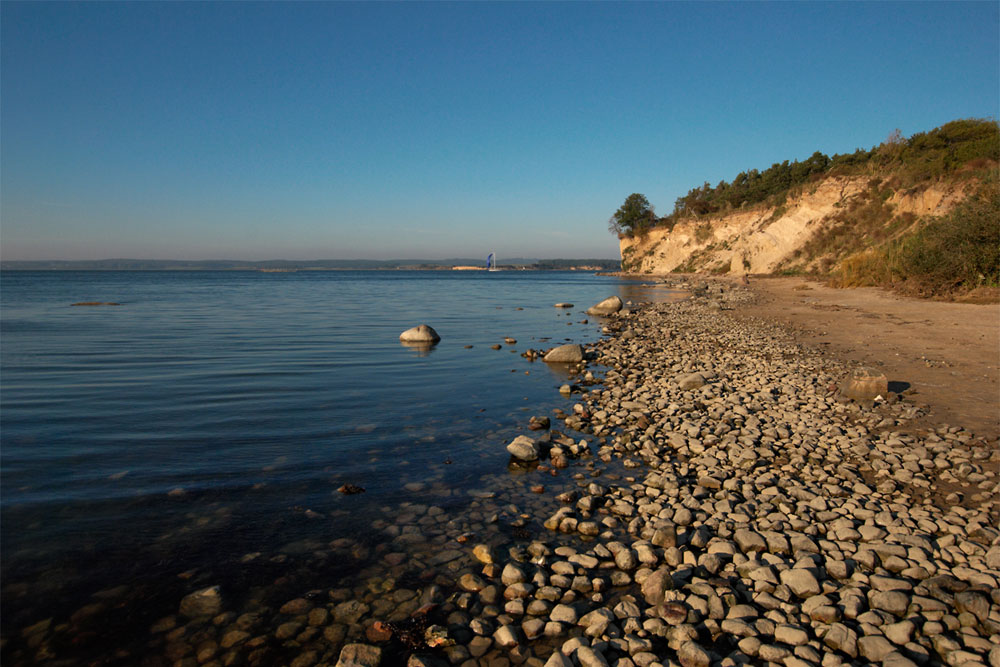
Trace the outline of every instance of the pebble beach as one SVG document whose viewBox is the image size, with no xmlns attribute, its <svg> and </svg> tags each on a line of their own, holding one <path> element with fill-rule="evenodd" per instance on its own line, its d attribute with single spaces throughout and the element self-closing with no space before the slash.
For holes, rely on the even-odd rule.
<svg viewBox="0 0 1000 667">
<path fill-rule="evenodd" d="M 274 665 L 530 667 L 797 665 L 1000 665 L 1000 507 L 998 501 L 999 444 L 955 425 L 936 423 L 926 407 L 889 391 L 871 398 L 848 398 L 843 389 L 857 367 L 797 342 L 789 331 L 771 322 L 736 315 L 756 298 L 752 289 L 726 281 L 689 283 L 690 298 L 673 303 L 631 303 L 605 318 L 604 338 L 584 348 L 584 361 L 573 366 L 567 408 L 526 418 L 516 457 L 456 503 L 455 492 L 439 481 L 410 489 L 423 499 L 399 503 L 390 498 L 364 536 L 300 543 L 291 555 L 246 554 L 269 575 L 238 598 L 210 581 L 171 603 L 175 611 L 151 623 L 145 636 L 97 659 L 77 660 L 72 642 L 128 610 L 127 591 L 111 589 L 68 619 L 45 619 L 3 640 L 8 664 Z"/>
</svg>

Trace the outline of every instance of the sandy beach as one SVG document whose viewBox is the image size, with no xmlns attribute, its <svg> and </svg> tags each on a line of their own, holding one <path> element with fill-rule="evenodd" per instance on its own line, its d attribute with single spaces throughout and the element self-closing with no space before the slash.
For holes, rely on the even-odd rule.
<svg viewBox="0 0 1000 667">
<path fill-rule="evenodd" d="M 782 277 L 754 279 L 751 288 L 761 296 L 757 302 L 742 309 L 749 316 L 759 316 L 789 325 L 801 341 L 824 348 L 832 355 L 875 366 L 883 370 L 896 387 L 908 391 L 914 401 L 930 406 L 930 420 L 961 426 L 994 441 L 1000 434 L 1000 304 L 985 305 L 934 301 L 903 297 L 875 288 L 838 289 L 827 287 L 816 281 Z"/>
</svg>

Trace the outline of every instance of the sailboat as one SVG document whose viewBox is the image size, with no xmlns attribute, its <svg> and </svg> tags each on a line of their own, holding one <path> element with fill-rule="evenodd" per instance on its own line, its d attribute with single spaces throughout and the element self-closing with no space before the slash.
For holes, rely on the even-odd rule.
<svg viewBox="0 0 1000 667">
<path fill-rule="evenodd" d="M 486 267 L 488 271 L 497 271 L 499 270 L 496 265 L 495 257 L 495 253 L 490 252 L 487 258 L 486 263 Z"/>
</svg>

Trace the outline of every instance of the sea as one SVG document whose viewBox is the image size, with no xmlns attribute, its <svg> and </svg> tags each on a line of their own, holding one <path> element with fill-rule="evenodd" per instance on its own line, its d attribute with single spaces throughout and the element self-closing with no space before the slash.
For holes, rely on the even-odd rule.
<svg viewBox="0 0 1000 667">
<path fill-rule="evenodd" d="M 134 590 L 120 633 L 130 633 L 129 618 L 142 625 L 175 611 L 187 578 L 221 582 L 231 591 L 260 584 L 232 567 L 250 555 L 275 553 L 276 545 L 317 544 L 363 535 L 379 512 L 438 489 L 437 504 L 457 508 L 489 490 L 489 479 L 507 469 L 506 443 L 527 431 L 529 417 L 571 407 L 579 398 L 560 395 L 559 387 L 574 380 L 567 371 L 521 355 L 569 342 L 590 343 L 602 336 L 602 319 L 586 316 L 584 309 L 613 294 L 636 302 L 669 298 L 664 287 L 579 271 L 388 271 L 4 271 L 0 277 L 0 599 L 4 640 L 41 621 L 66 622 L 109 591 Z M 399 333 L 422 322 L 435 328 L 442 340 L 430 349 L 401 345 Z M 268 581 L 280 575 L 286 556 L 266 558 Z M 350 585 L 350 568 L 337 572 Z M 344 495 L 346 485 L 365 491 Z"/>
</svg>

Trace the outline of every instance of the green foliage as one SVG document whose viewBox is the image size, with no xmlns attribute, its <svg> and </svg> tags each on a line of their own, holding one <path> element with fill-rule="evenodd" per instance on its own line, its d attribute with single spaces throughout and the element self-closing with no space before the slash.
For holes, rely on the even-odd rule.
<svg viewBox="0 0 1000 667">
<path fill-rule="evenodd" d="M 609 221 L 609 230 L 616 235 L 632 235 L 639 234 L 653 226 L 657 222 L 654 210 L 645 196 L 638 193 L 633 193 L 627 197 L 624 203 L 612 216 Z"/>
<path fill-rule="evenodd" d="M 866 174 L 877 174 L 895 189 L 910 188 L 929 180 L 965 172 L 978 176 L 1000 161 L 1000 126 L 993 120 L 966 119 L 953 121 L 926 133 L 918 133 L 906 140 L 897 129 L 881 145 L 868 150 L 858 148 L 853 153 L 837 154 L 830 157 L 818 151 L 804 161 L 776 163 L 764 171 L 753 169 L 739 173 L 731 182 L 721 181 L 714 187 L 707 182 L 677 199 L 672 214 L 656 221 L 658 225 L 672 225 L 682 218 L 701 216 L 766 202 L 777 207 L 782 205 L 790 190 L 827 176 L 854 176 Z M 882 196 L 891 197 L 892 189 L 885 189 Z"/>
<path fill-rule="evenodd" d="M 835 283 L 842 286 L 889 285 L 925 295 L 944 295 L 976 288 L 1000 286 L 1000 192 L 995 184 L 991 184 L 944 216 L 930 218 L 912 232 L 850 257 L 843 262 Z"/>
<path fill-rule="evenodd" d="M 808 182 L 814 175 L 825 173 L 830 165 L 830 158 L 817 151 L 806 161 L 776 163 L 761 173 L 755 169 L 739 173 L 730 184 L 723 180 L 713 188 L 707 181 L 699 188 L 691 189 L 685 197 L 678 198 L 675 204 L 674 214 L 683 217 L 691 215 L 704 215 L 727 209 L 736 208 L 765 201 L 772 197 L 782 199 L 791 187 Z"/>
</svg>

